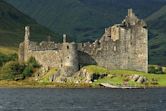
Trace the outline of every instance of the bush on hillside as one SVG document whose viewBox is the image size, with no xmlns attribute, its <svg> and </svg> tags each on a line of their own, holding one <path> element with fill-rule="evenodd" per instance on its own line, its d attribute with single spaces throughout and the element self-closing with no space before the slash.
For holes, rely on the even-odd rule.
<svg viewBox="0 0 166 111">
<path fill-rule="evenodd" d="M 27 60 L 27 65 L 32 67 L 35 68 L 39 68 L 40 66 L 34 57 L 30 57 L 28 61 Z"/>
<path fill-rule="evenodd" d="M 8 55 L 2 54 L 0 52 L 0 67 L 2 67 L 4 63 L 5 64 L 7 62 L 12 61 L 16 61 L 18 57 L 17 58 L 17 54 L 12 54 Z"/>
<path fill-rule="evenodd" d="M 164 74 L 163 69 L 161 66 L 154 65 L 150 65 L 148 68 L 148 72 L 150 73 L 157 74 Z"/>
<path fill-rule="evenodd" d="M 22 73 L 24 77 L 28 77 L 32 76 L 33 72 L 33 67 L 31 66 L 26 66 L 23 72 Z"/>
<path fill-rule="evenodd" d="M 40 68 L 40 66 L 34 57 L 30 57 L 28 61 L 27 62 L 26 66 L 23 72 L 24 73 L 22 73 L 25 78 L 27 77 L 31 77 L 34 72 L 34 70 L 32 69 L 39 68 Z"/>
<path fill-rule="evenodd" d="M 26 65 L 24 64 L 20 64 L 16 61 L 10 61 L 4 64 L 2 68 L 1 69 L 1 79 L 10 80 L 17 80 L 22 79 L 27 77 L 31 77 L 35 70 L 33 69 L 36 69 L 40 67 L 40 66 L 35 59 L 31 57 L 28 61 Z M 15 59 L 15 57 L 13 56 L 9 57 Z"/>
<path fill-rule="evenodd" d="M 24 65 L 20 65 L 18 62 L 14 61 L 9 61 L 11 62 L 8 62 L 2 67 L 1 72 L 3 75 L 1 75 L 1 79 L 14 80 L 15 80 L 15 76 L 22 75 L 22 73 L 25 67 Z"/>
</svg>

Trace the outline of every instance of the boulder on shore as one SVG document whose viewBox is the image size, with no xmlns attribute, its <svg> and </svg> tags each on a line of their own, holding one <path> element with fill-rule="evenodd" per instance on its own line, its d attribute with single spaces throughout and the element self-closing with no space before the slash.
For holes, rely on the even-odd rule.
<svg viewBox="0 0 166 111">
<path fill-rule="evenodd" d="M 129 77 L 131 81 L 132 81 L 143 84 L 144 83 L 147 81 L 146 77 L 138 75 L 134 75 Z"/>
</svg>

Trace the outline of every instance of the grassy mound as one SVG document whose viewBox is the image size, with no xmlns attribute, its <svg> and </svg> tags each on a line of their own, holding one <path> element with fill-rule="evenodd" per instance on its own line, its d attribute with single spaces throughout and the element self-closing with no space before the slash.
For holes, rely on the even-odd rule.
<svg viewBox="0 0 166 111">
<path fill-rule="evenodd" d="M 50 77 L 56 73 L 57 72 L 57 68 L 53 68 L 51 69 L 50 69 L 48 73 L 47 73 L 39 79 L 39 82 L 49 82 Z"/>
<path fill-rule="evenodd" d="M 102 67 L 91 65 L 90 66 L 86 66 L 87 71 L 93 74 L 94 73 L 102 74 L 105 73 L 109 75 L 101 79 L 99 79 L 91 84 L 94 86 L 96 86 L 101 83 L 109 83 L 113 85 L 124 85 L 127 80 L 127 86 L 141 87 L 145 86 L 150 87 L 165 87 L 166 85 L 166 74 L 155 74 L 140 72 L 136 71 L 120 70 L 112 70 L 110 71 Z M 147 78 L 148 81 L 147 82 L 143 84 L 139 83 L 129 80 L 128 81 L 128 77 L 132 76 L 135 75 L 139 75 Z"/>
<path fill-rule="evenodd" d="M 105 74 L 110 73 L 108 72 L 110 71 L 105 68 L 98 66 L 93 65 L 89 65 L 89 66 L 84 67 L 89 73 L 94 74 L 92 73 L 99 74 Z"/>
</svg>

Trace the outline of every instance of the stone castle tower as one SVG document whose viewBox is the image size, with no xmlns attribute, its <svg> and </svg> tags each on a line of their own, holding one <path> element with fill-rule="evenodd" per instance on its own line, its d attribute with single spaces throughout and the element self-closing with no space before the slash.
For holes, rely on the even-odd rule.
<svg viewBox="0 0 166 111">
<path fill-rule="evenodd" d="M 62 68 L 61 73 L 65 75 L 66 76 L 70 76 L 74 73 L 72 72 L 77 72 L 79 70 L 78 63 L 78 57 L 77 48 L 77 44 L 73 42 L 72 43 L 68 43 L 66 40 L 66 36 L 64 33 L 63 38 L 62 53 L 63 58 L 62 63 Z"/>
<path fill-rule="evenodd" d="M 30 39 L 30 28 L 31 27 L 27 26 L 26 25 L 25 30 L 24 42 L 20 44 L 19 49 L 19 62 L 22 63 L 23 63 L 23 62 L 28 60 L 28 51 L 30 42 L 29 37 Z"/>
<path fill-rule="evenodd" d="M 44 67 L 55 67 L 61 70 L 61 74 L 66 76 L 70 76 L 76 72 L 82 67 L 88 65 L 92 65 L 92 64 L 101 66 L 107 68 L 111 70 L 117 69 L 128 70 L 133 70 L 147 72 L 148 70 L 148 32 L 146 23 L 142 20 L 137 17 L 131 9 L 129 9 L 128 14 L 122 22 L 121 24 L 117 24 L 111 27 L 105 28 L 105 32 L 101 38 L 97 40 L 93 43 L 88 42 L 82 43 L 67 42 L 67 38 L 65 34 L 63 36 L 63 43 L 55 43 L 52 41 L 43 41 L 39 43 L 33 42 L 29 40 L 30 36 L 30 28 L 25 26 L 25 37 L 24 42 L 20 44 L 19 51 L 19 62 L 26 62 L 31 56 L 36 58 L 37 61 Z"/>
<path fill-rule="evenodd" d="M 90 64 L 94 63 L 107 68 L 111 70 L 117 69 L 128 70 L 135 70 L 139 71 L 148 72 L 148 32 L 146 23 L 142 20 L 138 19 L 131 9 L 128 9 L 128 14 L 125 18 L 121 24 L 117 24 L 111 27 L 105 28 L 105 32 L 99 41 L 95 41 L 94 43 L 90 44 L 89 43 L 79 44 L 78 49 L 79 50 L 85 53 L 87 54 L 85 55 L 79 56 L 80 58 L 80 64 Z M 87 57 L 92 58 L 87 60 L 86 59 Z"/>
</svg>

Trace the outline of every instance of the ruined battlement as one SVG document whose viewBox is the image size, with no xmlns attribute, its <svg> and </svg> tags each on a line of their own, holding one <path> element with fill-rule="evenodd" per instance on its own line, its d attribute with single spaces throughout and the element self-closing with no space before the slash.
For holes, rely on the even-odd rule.
<svg viewBox="0 0 166 111">
<path fill-rule="evenodd" d="M 28 58 L 32 56 L 35 57 L 38 62 L 45 67 L 55 67 L 61 69 L 61 74 L 67 76 L 71 76 L 73 73 L 78 71 L 81 67 L 94 64 L 113 70 L 113 69 L 134 70 L 146 72 L 148 71 L 148 32 L 146 23 L 141 19 L 136 16 L 132 9 L 129 9 L 127 15 L 124 20 L 120 24 L 116 24 L 105 29 L 105 31 L 101 38 L 98 39 L 92 43 L 88 42 L 84 43 L 71 43 L 67 41 L 67 36 L 65 33 L 63 36 L 63 43 L 55 43 L 52 41 L 43 41 L 39 43 L 34 42 L 30 41 L 30 27 L 25 27 L 25 33 L 24 42 L 20 44 L 19 51 L 19 61 L 24 62 L 28 60 Z"/>
<path fill-rule="evenodd" d="M 146 28 L 147 26 L 147 25 L 143 20 L 138 18 L 135 14 L 132 9 L 128 9 L 128 14 L 122 22 L 121 26 L 128 28 L 130 28 L 134 26 L 137 27 L 142 27 Z"/>
<path fill-rule="evenodd" d="M 29 50 L 35 51 L 39 51 L 52 50 L 60 50 L 62 46 L 61 44 L 58 44 L 54 42 L 43 41 L 39 43 L 35 42 L 30 42 L 29 46 Z"/>
</svg>

